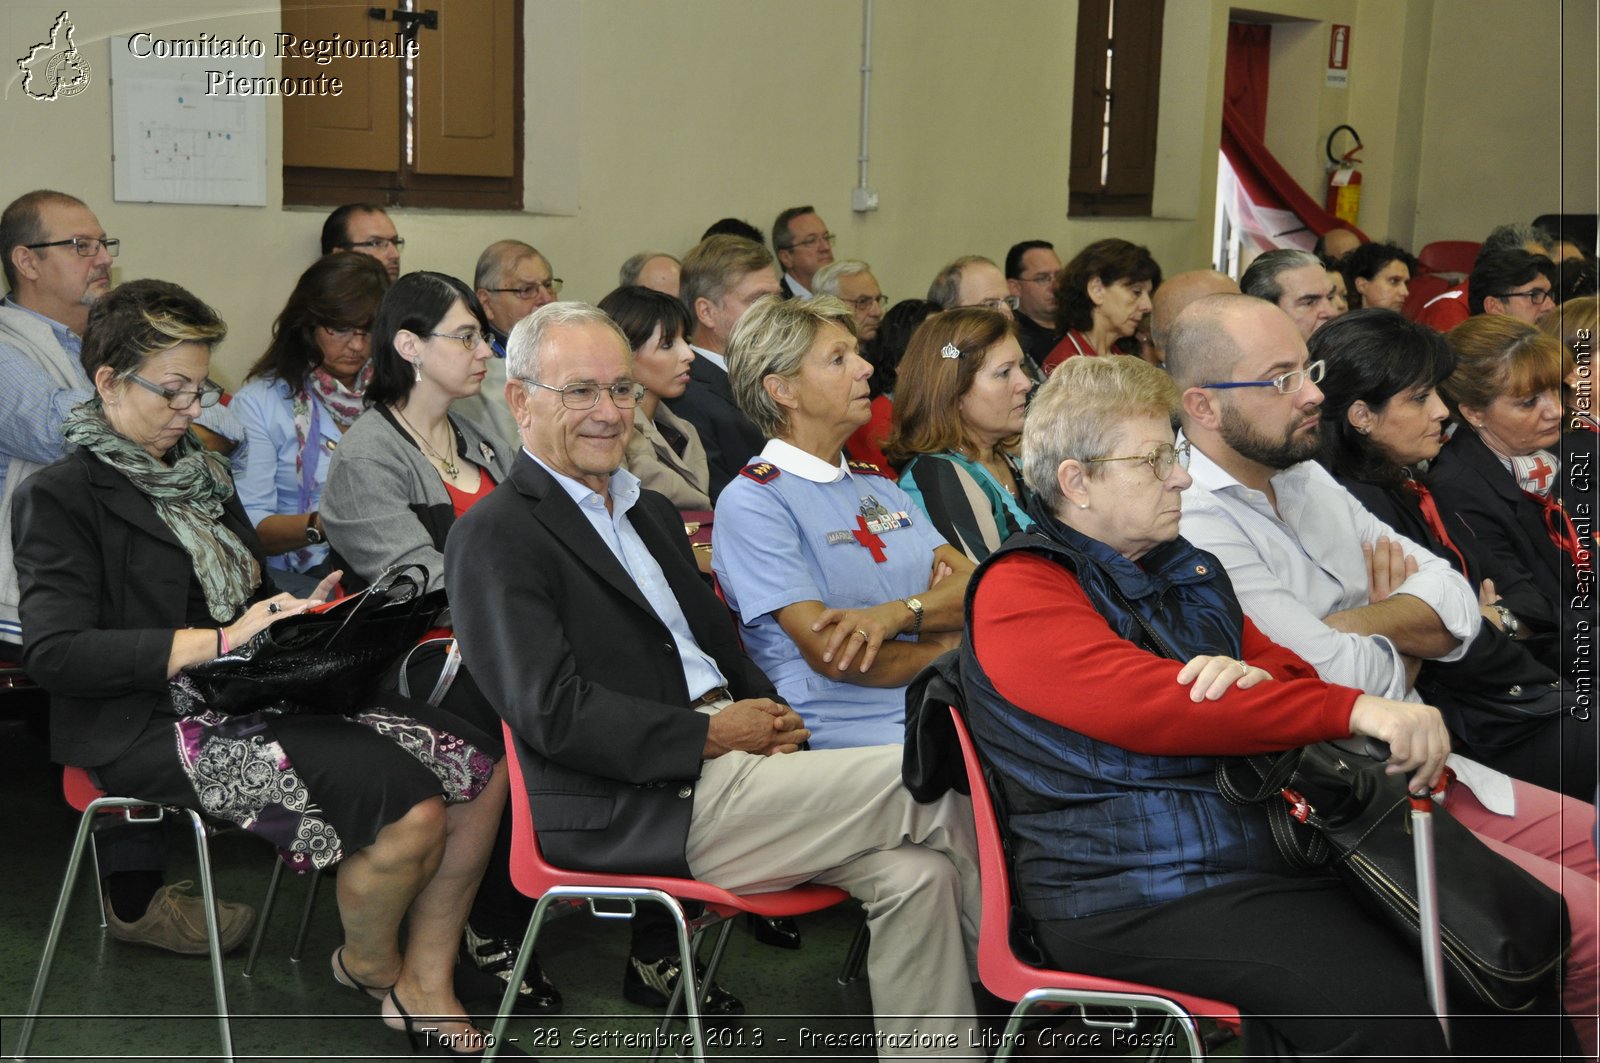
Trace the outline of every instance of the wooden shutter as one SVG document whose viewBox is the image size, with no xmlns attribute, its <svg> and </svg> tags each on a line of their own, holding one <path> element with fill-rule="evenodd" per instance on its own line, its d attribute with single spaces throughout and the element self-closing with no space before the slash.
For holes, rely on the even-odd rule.
<svg viewBox="0 0 1600 1063">
<path fill-rule="evenodd" d="M 340 77 L 344 87 L 340 96 L 295 96 L 283 98 L 283 162 L 287 167 L 316 167 L 395 172 L 402 152 L 401 60 L 368 58 L 338 59 L 323 67 L 310 59 L 285 57 L 282 72 L 284 77 Z M 336 33 L 346 40 L 383 39 L 392 37 L 382 21 L 370 18 L 367 5 L 352 5 L 346 0 L 282 0 L 283 31 L 305 40 L 329 40 Z"/>
<path fill-rule="evenodd" d="M 424 31 L 425 44 L 417 58 L 415 171 L 420 174 L 509 177 L 517 171 L 516 109 L 512 96 L 522 93 L 516 65 L 517 5 L 514 0 L 476 0 L 469 6 L 440 4 L 437 33 Z"/>
</svg>

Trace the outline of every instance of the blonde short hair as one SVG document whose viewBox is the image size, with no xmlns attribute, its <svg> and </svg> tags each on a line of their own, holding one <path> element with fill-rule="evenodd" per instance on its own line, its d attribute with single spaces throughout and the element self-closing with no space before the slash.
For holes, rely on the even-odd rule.
<svg viewBox="0 0 1600 1063">
<path fill-rule="evenodd" d="M 729 378 L 736 403 L 766 436 L 776 436 L 787 424 L 787 415 L 768 393 L 762 383 L 769 374 L 788 379 L 798 375 L 802 361 L 825 325 L 834 324 L 856 336 L 854 313 L 848 305 L 831 296 L 784 300 L 772 295 L 757 300 L 741 318 L 730 337 L 727 355 Z"/>
</svg>

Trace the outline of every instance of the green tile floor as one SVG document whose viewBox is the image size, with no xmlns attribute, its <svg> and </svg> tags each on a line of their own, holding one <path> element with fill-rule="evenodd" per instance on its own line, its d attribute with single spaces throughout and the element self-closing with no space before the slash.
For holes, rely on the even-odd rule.
<svg viewBox="0 0 1600 1063">
<path fill-rule="evenodd" d="M 206 957 L 183 957 L 117 942 L 101 931 L 86 863 L 56 961 L 29 1058 L 70 1059 L 215 1059 L 221 1053 Z M 301 877 L 286 876 L 253 979 L 243 977 L 245 948 L 229 956 L 224 970 L 237 1059 L 409 1059 L 404 1036 L 383 1027 L 372 1005 L 333 983 L 328 957 L 341 941 L 331 887 L 320 891 L 302 963 L 288 959 L 307 886 Z M 871 1052 L 819 1049 L 815 1033 L 869 1032 L 870 997 L 865 979 L 843 987 L 835 980 L 861 917 L 858 905 L 848 904 L 802 919 L 804 947 L 795 953 L 758 944 L 742 924 L 735 928 L 719 981 L 745 1000 L 749 1013 L 739 1025 L 708 1037 L 713 1058 L 871 1058 Z M 0 1055 L 11 1059 L 78 816 L 60 797 L 60 770 L 49 763 L 41 737 L 20 721 L 0 719 L 0 788 L 11 838 L 0 896 Z M 526 1052 L 539 1058 L 644 1059 L 658 1016 L 621 999 L 620 983 L 628 942 L 627 924 L 577 915 L 550 922 L 541 937 L 539 955 L 566 998 L 565 1012 L 549 1019 L 516 1019 L 509 1030 Z M 259 905 L 272 867 L 270 849 L 252 837 L 230 831 L 212 838 L 212 859 L 221 895 Z M 174 826 L 169 834 L 170 882 L 194 877 L 192 842 Z M 480 1015 L 492 1015 L 495 1000 L 467 1002 Z"/>
</svg>

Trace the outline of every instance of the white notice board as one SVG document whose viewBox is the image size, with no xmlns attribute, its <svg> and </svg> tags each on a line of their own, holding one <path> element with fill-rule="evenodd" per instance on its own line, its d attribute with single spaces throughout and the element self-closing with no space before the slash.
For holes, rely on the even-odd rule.
<svg viewBox="0 0 1600 1063">
<path fill-rule="evenodd" d="M 207 69 L 225 67 L 243 77 L 265 77 L 265 58 L 242 57 L 206 58 L 137 57 L 129 52 L 127 37 L 111 37 L 114 197 L 115 201 L 265 206 L 266 202 L 266 98 L 205 94 Z"/>
</svg>

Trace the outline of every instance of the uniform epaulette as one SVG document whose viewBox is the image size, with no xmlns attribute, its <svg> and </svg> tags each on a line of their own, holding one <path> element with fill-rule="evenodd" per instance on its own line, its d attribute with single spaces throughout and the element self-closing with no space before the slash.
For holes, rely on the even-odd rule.
<svg viewBox="0 0 1600 1063">
<path fill-rule="evenodd" d="M 896 478 L 892 473 L 873 463 L 864 461 L 850 460 L 847 465 L 851 472 L 868 475 L 876 475 L 892 480 Z"/>
<path fill-rule="evenodd" d="M 781 475 L 781 470 L 771 462 L 761 461 L 744 466 L 738 474 L 759 483 L 764 484 L 771 482 Z"/>
</svg>

